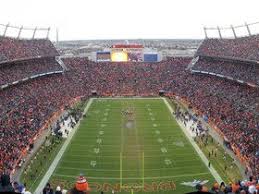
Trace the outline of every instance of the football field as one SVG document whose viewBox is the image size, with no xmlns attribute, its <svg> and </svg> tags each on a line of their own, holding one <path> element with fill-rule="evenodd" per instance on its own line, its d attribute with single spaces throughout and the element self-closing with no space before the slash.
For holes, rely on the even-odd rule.
<svg viewBox="0 0 259 194">
<path fill-rule="evenodd" d="M 71 141 L 67 149 L 61 159 L 50 180 L 53 186 L 62 185 L 68 189 L 73 187 L 80 173 L 84 174 L 88 181 L 91 189 L 91 193 L 109 192 L 114 191 L 121 194 L 128 193 L 153 193 L 174 194 L 182 193 L 195 190 L 187 183 L 195 181 L 208 181 L 210 186 L 214 180 L 210 172 L 190 143 L 181 129 L 171 114 L 168 108 L 162 99 L 100 99 L 94 100 Z"/>
</svg>

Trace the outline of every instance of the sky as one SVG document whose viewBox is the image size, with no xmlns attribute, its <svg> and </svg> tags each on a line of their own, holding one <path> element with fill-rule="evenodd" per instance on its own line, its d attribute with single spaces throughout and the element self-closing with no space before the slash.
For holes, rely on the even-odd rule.
<svg viewBox="0 0 259 194">
<path fill-rule="evenodd" d="M 58 29 L 59 40 L 76 40 L 99 39 L 150 39 L 154 38 L 169 39 L 189 39 L 204 38 L 203 26 L 216 27 L 216 26 L 225 27 L 247 23 L 259 22 L 259 0 L 1 0 L 0 24 L 5 24 L 9 23 L 16 26 L 35 27 L 51 27 L 50 39 L 56 40 L 56 29 Z M 11 29 L 7 29 L 7 36 L 17 36 L 19 30 Z M 248 34 L 246 28 L 238 28 L 237 33 L 239 36 Z M 21 37 L 27 38 L 32 36 L 33 31 L 23 31 Z M 259 33 L 259 25 L 255 25 L 251 27 L 252 33 Z M 232 36 L 232 30 L 225 30 L 222 36 Z M 47 36 L 45 32 L 38 32 L 35 37 L 42 37 Z M 211 31 L 207 34 L 213 37 L 217 35 L 217 31 Z M 4 28 L 0 26 L 0 35 L 4 33 Z"/>
</svg>

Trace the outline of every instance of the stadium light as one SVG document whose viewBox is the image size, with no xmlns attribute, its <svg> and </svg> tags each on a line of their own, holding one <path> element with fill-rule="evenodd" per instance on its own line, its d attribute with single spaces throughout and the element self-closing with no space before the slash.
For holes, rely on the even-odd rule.
<svg viewBox="0 0 259 194">
<path fill-rule="evenodd" d="M 21 27 L 18 34 L 17 38 L 19 39 L 23 28 L 23 26 L 21 26 Z"/>
<path fill-rule="evenodd" d="M 237 38 L 235 30 L 232 24 L 231 27 L 231 28 L 235 38 Z"/>
<path fill-rule="evenodd" d="M 5 30 L 3 35 L 5 38 L 7 31 L 7 30 L 10 24 L 8 23 L 5 28 Z"/>
<path fill-rule="evenodd" d="M 247 29 L 249 36 L 251 36 L 251 32 L 248 24 L 245 22 L 245 25 Z"/>
</svg>

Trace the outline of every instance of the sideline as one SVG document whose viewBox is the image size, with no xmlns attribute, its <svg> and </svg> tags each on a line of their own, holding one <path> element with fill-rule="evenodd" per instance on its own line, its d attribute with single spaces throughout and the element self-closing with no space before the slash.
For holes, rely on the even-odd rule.
<svg viewBox="0 0 259 194">
<path fill-rule="evenodd" d="M 183 125 L 179 120 L 175 119 L 187 138 L 190 142 L 193 147 L 196 151 L 205 165 L 211 173 L 217 182 L 219 183 L 223 182 L 222 178 L 220 176 L 211 164 L 210 169 L 208 166 L 208 160 L 204 154 L 193 139 L 190 135 L 186 129 Z M 172 108 L 166 99 L 167 98 L 163 98 L 164 102 L 168 108 L 171 114 L 174 112 Z"/>
<path fill-rule="evenodd" d="M 80 125 L 82 118 L 81 118 L 74 130 L 71 131 L 68 137 L 65 141 L 63 145 L 55 158 L 51 164 L 48 170 L 45 174 L 38 186 L 34 192 L 34 194 L 38 194 L 42 193 L 42 191 L 45 186 L 52 175 L 58 164 L 60 160 L 68 146 L 71 140 L 78 129 Z M 86 113 L 91 105 L 94 99 L 92 98 L 90 98 L 84 111 L 84 113 Z"/>
</svg>

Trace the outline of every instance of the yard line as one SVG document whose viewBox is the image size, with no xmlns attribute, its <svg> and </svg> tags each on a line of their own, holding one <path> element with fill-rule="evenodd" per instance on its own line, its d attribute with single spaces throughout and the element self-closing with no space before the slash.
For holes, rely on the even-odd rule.
<svg viewBox="0 0 259 194">
<path fill-rule="evenodd" d="M 143 170 L 143 176 L 142 174 L 143 178 L 143 186 L 144 188 L 145 176 L 144 161 L 144 150 L 142 156 L 142 162 L 143 160 L 142 164 L 143 162 L 142 166 Z"/>
<path fill-rule="evenodd" d="M 121 119 L 121 134 L 119 135 L 121 135 L 120 139 L 121 137 L 120 152 L 120 188 L 122 185 L 122 179 L 123 173 L 122 168 L 123 150 L 124 143 L 123 130 L 123 117 L 120 113 Z M 123 104 L 124 104 L 122 100 L 121 105 L 121 111 L 123 111 L 123 106 L 124 108 Z"/>
<path fill-rule="evenodd" d="M 145 177 L 146 180 L 159 179 L 177 178 L 184 177 L 191 177 L 203 175 L 207 175 L 211 173 L 208 172 L 204 172 L 204 173 L 186 174 L 184 174 L 172 176 L 168 176 L 152 177 Z M 120 177 L 86 177 L 89 179 L 93 179 L 100 180 L 98 179 L 105 180 L 120 180 Z M 54 173 L 53 175 L 61 177 L 75 178 L 75 176 L 62 174 Z M 142 177 L 131 177 L 129 178 L 123 178 L 123 180 L 142 180 Z"/>
<path fill-rule="evenodd" d="M 137 111 L 133 103 L 132 102 L 130 103 L 134 113 L 134 123 L 135 133 L 134 133 L 137 146 L 138 147 L 142 146 L 139 143 L 139 134 L 137 124 Z M 140 160 L 144 158 L 141 157 L 141 152 L 143 152 L 143 150 L 139 149 L 135 149 L 138 154 L 137 153 L 138 157 L 138 165 L 141 170 L 141 167 L 142 166 L 142 168 L 144 167 L 142 164 L 141 166 L 141 162 Z M 143 178 L 143 186 L 144 184 L 144 176 Z M 144 170 L 142 169 L 142 171 Z M 144 145 L 143 146 L 144 148 Z"/>
<path fill-rule="evenodd" d="M 122 153 L 120 151 L 120 186 L 122 186 Z"/>
</svg>

